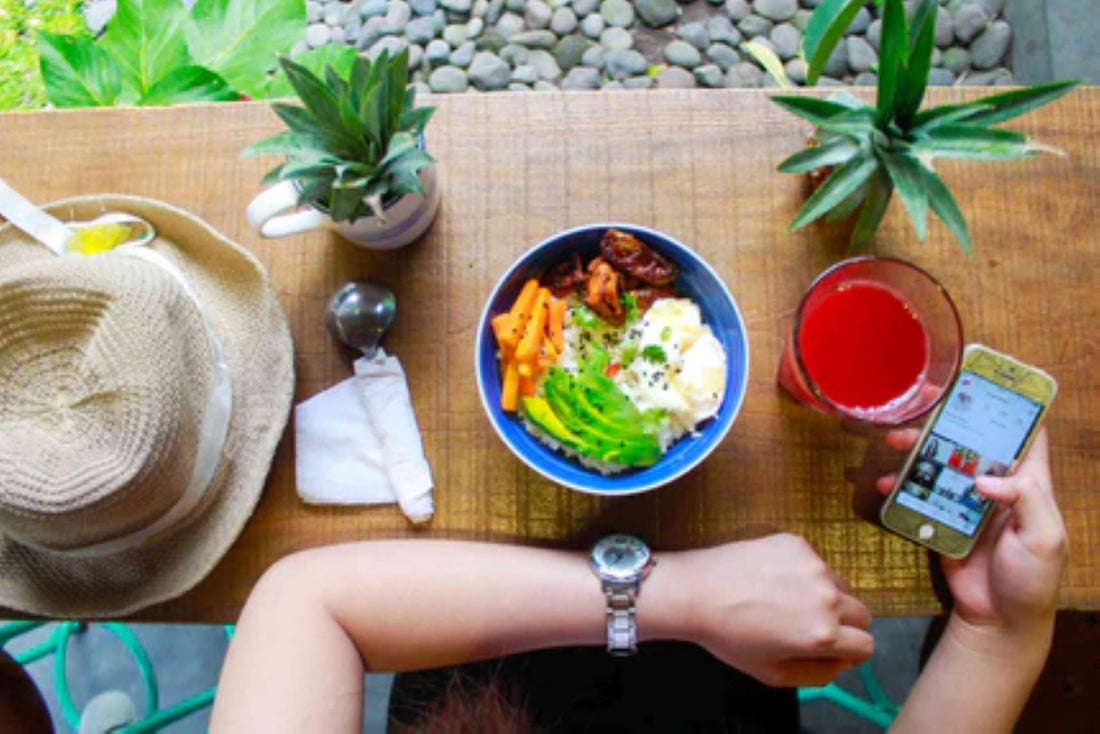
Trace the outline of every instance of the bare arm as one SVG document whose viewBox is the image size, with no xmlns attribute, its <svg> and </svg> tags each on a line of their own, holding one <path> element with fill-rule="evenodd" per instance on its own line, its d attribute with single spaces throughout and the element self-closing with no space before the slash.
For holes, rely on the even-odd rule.
<svg viewBox="0 0 1100 734">
<path fill-rule="evenodd" d="M 1054 498 L 1047 459 L 1047 439 L 1045 431 L 1039 435 L 1017 474 L 1007 480 L 980 478 L 977 489 L 998 502 L 997 510 L 969 558 L 963 560 L 941 559 L 956 603 L 943 635 L 890 731 L 898 732 L 965 731 L 971 734 L 1011 732 L 1045 663 L 1052 636 L 1057 591 L 1066 555 L 1065 529 Z M 896 431 L 887 440 L 900 449 L 912 445 L 916 434 Z M 879 489 L 888 489 L 892 479 L 883 478 Z"/>
<path fill-rule="evenodd" d="M 359 731 L 364 670 L 406 670 L 447 665 L 539 648 L 605 644 L 605 600 L 583 554 L 499 545 L 424 541 L 389 541 L 329 547 L 289 556 L 267 572 L 254 590 L 242 614 L 222 673 L 210 731 Z M 842 591 L 836 578 L 804 542 L 791 536 L 777 536 L 687 553 L 657 553 L 658 565 L 642 588 L 637 608 L 641 639 L 683 639 L 700 643 L 724 660 L 769 683 L 789 685 L 822 683 L 871 654 L 873 642 L 866 631 L 870 617 L 863 605 Z"/>
</svg>

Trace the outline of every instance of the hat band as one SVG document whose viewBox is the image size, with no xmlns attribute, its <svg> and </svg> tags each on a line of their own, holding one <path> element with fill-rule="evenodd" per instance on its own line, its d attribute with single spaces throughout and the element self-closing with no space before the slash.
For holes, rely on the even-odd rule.
<svg viewBox="0 0 1100 734">
<path fill-rule="evenodd" d="M 232 387 L 229 368 L 220 342 L 196 293 L 182 272 L 166 258 L 142 244 L 117 247 L 113 252 L 140 258 L 165 270 L 174 278 L 194 304 L 201 318 L 212 357 L 212 388 L 204 411 L 192 474 L 187 487 L 175 504 L 149 525 L 126 535 L 91 544 L 60 549 L 16 538 L 22 544 L 53 553 L 77 557 L 98 557 L 126 551 L 174 527 L 187 517 L 202 501 L 220 463 L 221 456 L 226 442 L 232 409 Z"/>
</svg>

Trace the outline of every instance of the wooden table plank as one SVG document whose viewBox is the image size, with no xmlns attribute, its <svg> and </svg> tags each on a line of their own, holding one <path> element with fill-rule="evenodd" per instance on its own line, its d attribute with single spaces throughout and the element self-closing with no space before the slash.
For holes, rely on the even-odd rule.
<svg viewBox="0 0 1100 734">
<path fill-rule="evenodd" d="M 279 128 L 265 103 L 163 109 L 66 111 L 0 115 L 0 175 L 37 202 L 102 191 L 154 196 L 192 210 L 255 252 L 267 266 L 291 320 L 296 346 L 298 402 L 350 375 L 350 355 L 338 349 L 321 328 L 321 311 L 329 293 L 349 278 L 370 276 L 391 284 L 401 307 L 386 344 L 405 364 L 436 485 L 437 515 L 429 529 L 413 531 L 395 507 L 318 508 L 301 505 L 294 492 L 292 433 L 284 439 L 258 511 L 224 561 L 192 593 L 136 615 L 140 620 L 232 621 L 262 569 L 290 551 L 323 544 L 380 537 L 461 537 L 581 548 L 607 530 L 638 532 L 660 548 L 699 547 L 775 528 L 802 534 L 879 614 L 923 614 L 938 611 L 925 553 L 857 518 L 873 514 L 872 478 L 897 463 L 868 432 L 800 408 L 779 395 L 774 378 L 784 333 L 800 294 L 814 275 L 845 254 L 843 232 L 825 227 L 786 232 L 805 195 L 800 178 L 775 173 L 775 163 L 801 145 L 809 129 L 756 92 L 728 90 L 627 93 L 461 95 L 432 100 L 440 109 L 428 132 L 429 149 L 439 158 L 444 195 L 442 214 L 425 239 L 401 253 L 370 253 L 323 232 L 266 242 L 249 231 L 242 213 L 270 161 L 240 160 L 243 146 Z M 615 220 L 655 227 L 695 247 L 724 277 L 745 315 L 752 347 L 748 396 L 730 436 L 703 466 L 673 485 L 645 495 L 612 500 L 589 497 L 554 487 L 529 471 L 495 438 L 479 404 L 472 370 L 474 333 L 482 305 L 499 274 L 526 248 L 563 227 Z M 1100 433 L 1095 324 L 1100 323 L 1098 226 L 1100 91 L 1092 87 L 1021 120 L 1017 126 L 1069 155 L 1001 165 L 940 164 L 970 223 L 977 253 L 967 258 L 937 221 L 921 246 L 896 201 L 881 230 L 876 252 L 907 258 L 937 275 L 956 299 L 967 336 L 1044 367 L 1059 379 L 1061 390 L 1051 418 L 1055 476 L 1071 539 L 1072 559 L 1060 594 L 1063 607 L 1100 608 Z M 932 102 L 961 100 L 973 91 L 934 89 Z"/>
</svg>

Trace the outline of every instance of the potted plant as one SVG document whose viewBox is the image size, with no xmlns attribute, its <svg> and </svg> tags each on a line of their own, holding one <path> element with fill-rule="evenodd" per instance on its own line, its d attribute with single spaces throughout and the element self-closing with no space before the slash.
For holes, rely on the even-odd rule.
<svg viewBox="0 0 1100 734">
<path fill-rule="evenodd" d="M 290 129 L 249 146 L 242 155 L 281 154 L 286 160 L 265 176 L 264 183 L 280 182 L 259 194 L 248 207 L 248 221 L 265 236 L 271 237 L 329 226 L 354 243 L 374 249 L 392 249 L 409 244 L 425 232 L 438 211 L 440 194 L 432 158 L 424 149 L 424 129 L 435 109 L 415 106 L 415 89 L 408 84 L 408 55 L 406 49 L 392 57 L 383 52 L 374 62 L 350 49 L 345 63 L 329 58 L 319 74 L 290 59 L 280 58 L 283 73 L 303 106 L 277 102 L 271 106 Z M 305 209 L 285 214 L 279 212 L 297 207 Z"/>
<path fill-rule="evenodd" d="M 1020 159 L 1055 150 L 1030 140 L 1025 134 L 994 126 L 1054 100 L 1076 87 L 1077 81 L 1063 81 L 1004 92 L 969 102 L 920 110 L 927 84 L 934 44 L 936 0 L 918 0 L 911 23 L 907 23 L 903 0 L 885 0 L 876 102 L 873 107 L 844 91 L 826 100 L 807 96 L 777 95 L 772 100 L 816 127 L 807 147 L 779 163 L 780 172 L 818 174 L 821 180 L 790 226 L 794 231 L 824 216 L 836 222 L 859 210 L 850 242 L 854 248 L 865 245 L 877 229 L 896 188 L 922 242 L 926 236 L 928 209 L 936 213 L 968 253 L 973 245 L 966 223 L 953 197 L 931 165 L 935 158 L 987 161 Z M 853 0 L 830 0 L 820 5 L 807 28 L 806 53 L 810 68 L 807 80 L 815 78 L 852 18 L 844 12 Z"/>
</svg>

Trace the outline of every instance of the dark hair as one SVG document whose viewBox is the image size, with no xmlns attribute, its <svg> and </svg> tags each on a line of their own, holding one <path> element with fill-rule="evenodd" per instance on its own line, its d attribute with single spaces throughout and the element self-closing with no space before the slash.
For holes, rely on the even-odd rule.
<svg viewBox="0 0 1100 734">
<path fill-rule="evenodd" d="M 440 671 L 436 674 L 400 674 L 396 680 L 390 706 L 388 731 L 394 734 L 479 734 L 487 732 L 497 734 L 534 734 L 539 731 L 535 726 L 523 695 L 516 685 L 509 685 L 496 667 L 485 675 L 471 675 L 459 669 Z"/>
</svg>

